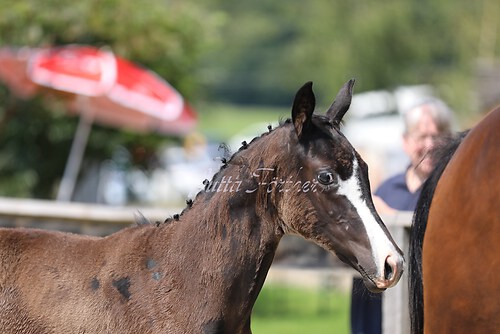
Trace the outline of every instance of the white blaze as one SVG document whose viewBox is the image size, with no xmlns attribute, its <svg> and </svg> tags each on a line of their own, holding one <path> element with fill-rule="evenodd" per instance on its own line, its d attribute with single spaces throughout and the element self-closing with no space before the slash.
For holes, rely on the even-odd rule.
<svg viewBox="0 0 500 334">
<path fill-rule="evenodd" d="M 358 160 L 355 157 L 353 161 L 353 171 L 351 177 L 345 181 L 341 180 L 339 182 L 338 194 L 346 196 L 357 211 L 365 228 L 372 250 L 372 256 L 377 267 L 377 274 L 382 275 L 384 271 L 384 266 L 386 258 L 390 255 L 397 255 L 398 252 L 374 216 L 363 198 L 363 193 L 357 177 L 359 166 Z"/>
</svg>

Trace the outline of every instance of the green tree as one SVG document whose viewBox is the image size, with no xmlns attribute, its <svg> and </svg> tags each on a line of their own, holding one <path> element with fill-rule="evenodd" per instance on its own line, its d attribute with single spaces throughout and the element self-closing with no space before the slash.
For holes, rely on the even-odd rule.
<svg viewBox="0 0 500 334">
<path fill-rule="evenodd" d="M 476 59 L 480 55 L 479 44 L 482 39 L 488 40 L 489 54 L 498 55 L 500 51 L 500 25 L 493 24 L 500 15 L 500 5 L 494 5 L 495 0 L 470 1 L 464 0 L 447 1 L 415 0 L 382 0 L 378 1 L 356 0 L 267 1 L 263 0 L 230 2 L 218 0 L 213 3 L 227 13 L 222 36 L 226 47 L 222 50 L 216 49 L 206 63 L 213 95 L 233 102 L 286 104 L 299 85 L 308 80 L 315 81 L 320 103 L 326 103 L 342 83 L 352 77 L 357 78 L 356 92 L 369 90 L 391 88 L 398 85 L 433 84 L 444 98 L 459 112 L 469 112 L 475 108 L 472 97 Z"/>
<path fill-rule="evenodd" d="M 109 47 L 117 54 L 152 69 L 166 79 L 188 99 L 200 93 L 195 75 L 200 56 L 217 41 L 218 12 L 207 12 L 203 5 L 196 4 L 192 1 L 176 0 L 165 1 L 161 0 L 134 1 L 118 0 L 89 0 L 77 2 L 64 0 L 0 0 L 0 46 L 19 46 L 42 47 L 77 43 Z M 0 195 L 52 198 L 54 194 L 54 189 L 62 174 L 76 126 L 76 118 L 67 116 L 63 107 L 57 101 L 38 98 L 27 101 L 20 100 L 4 87 L 0 87 Z M 108 158 L 119 145 L 127 147 L 132 153 L 137 146 L 148 152 L 153 152 L 158 145 L 166 140 L 176 140 L 157 135 L 144 136 L 94 125 L 86 152 L 87 160 Z M 141 162 L 147 164 L 147 159 Z"/>
</svg>

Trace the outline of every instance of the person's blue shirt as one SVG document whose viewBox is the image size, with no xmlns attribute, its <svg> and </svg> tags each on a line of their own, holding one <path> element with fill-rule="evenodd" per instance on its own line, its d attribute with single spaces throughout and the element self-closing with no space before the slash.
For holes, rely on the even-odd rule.
<svg viewBox="0 0 500 334">
<path fill-rule="evenodd" d="M 401 211 L 411 211 L 415 210 L 420 193 L 420 189 L 413 193 L 409 191 L 406 181 L 406 173 L 400 173 L 388 179 L 382 183 L 376 191 L 375 194 L 381 198 L 392 208 Z"/>
</svg>

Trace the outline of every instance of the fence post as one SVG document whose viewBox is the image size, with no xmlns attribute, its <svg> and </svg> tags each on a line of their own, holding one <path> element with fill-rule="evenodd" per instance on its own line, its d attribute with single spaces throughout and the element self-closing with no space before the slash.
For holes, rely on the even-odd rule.
<svg viewBox="0 0 500 334">
<path fill-rule="evenodd" d="M 406 267 L 402 277 L 396 286 L 385 291 L 383 296 L 382 305 L 382 329 L 384 334 L 410 334 L 409 320 L 408 291 L 408 278 L 407 273 L 409 238 L 409 229 L 411 225 L 412 212 L 401 212 L 394 216 L 390 216 L 381 217 L 384 221 L 395 241 L 403 251 L 405 255 Z"/>
</svg>

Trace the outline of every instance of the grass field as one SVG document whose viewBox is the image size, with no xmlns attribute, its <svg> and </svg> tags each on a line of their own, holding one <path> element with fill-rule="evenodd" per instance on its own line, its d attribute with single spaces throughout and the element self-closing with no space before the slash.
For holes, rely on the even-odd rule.
<svg viewBox="0 0 500 334">
<path fill-rule="evenodd" d="M 348 294 L 328 289 L 308 289 L 274 285 L 266 285 L 261 292 L 254 308 L 251 327 L 254 334 L 274 334 L 278 333 L 295 334 L 310 333 L 321 334 L 332 333 L 345 334 L 349 333 L 349 308 L 350 302 Z"/>
</svg>

